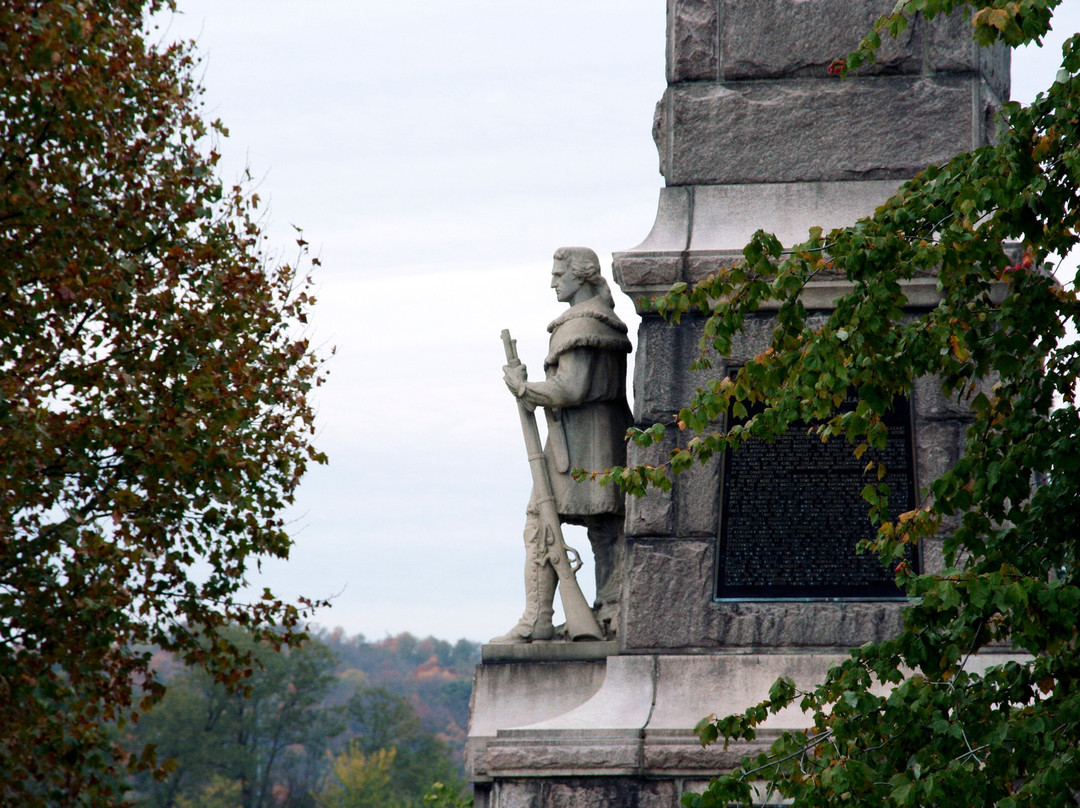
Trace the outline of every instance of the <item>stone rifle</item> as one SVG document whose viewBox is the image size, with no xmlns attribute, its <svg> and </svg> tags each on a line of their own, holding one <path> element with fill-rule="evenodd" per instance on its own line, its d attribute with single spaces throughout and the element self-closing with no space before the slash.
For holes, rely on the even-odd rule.
<svg viewBox="0 0 1080 808">
<path fill-rule="evenodd" d="M 558 589 L 566 620 L 567 633 L 572 641 L 602 640 L 603 633 L 576 580 L 576 572 L 582 565 L 579 554 L 565 543 L 540 439 L 534 411 L 523 399 L 517 398 L 519 413 L 531 471 L 546 555 L 543 561 L 552 565 L 558 577 Z M 516 340 L 511 339 L 509 331 L 505 329 L 501 333 L 508 365 L 516 367 L 521 364 L 516 352 Z"/>
</svg>

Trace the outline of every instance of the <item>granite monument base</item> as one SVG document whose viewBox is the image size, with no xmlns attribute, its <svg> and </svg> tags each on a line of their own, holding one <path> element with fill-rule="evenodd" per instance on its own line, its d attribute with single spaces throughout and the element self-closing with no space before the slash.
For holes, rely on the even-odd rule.
<svg viewBox="0 0 1080 808">
<path fill-rule="evenodd" d="M 538 643 L 519 647 L 512 660 L 481 663 L 476 672 L 466 753 L 467 776 L 474 784 L 477 808 L 677 808 L 682 792 L 703 790 L 709 779 L 738 765 L 743 756 L 763 751 L 782 731 L 807 728 L 809 721 L 796 706 L 770 717 L 761 727 L 756 742 L 702 747 L 692 729 L 704 716 L 734 714 L 766 698 L 772 683 L 783 675 L 808 688 L 821 681 L 830 667 L 848 656 L 844 650 L 760 653 L 660 654 L 622 654 L 602 658 L 569 658 L 574 643 Z M 968 667 L 978 670 L 1016 657 L 1004 653 L 979 655 Z"/>
</svg>

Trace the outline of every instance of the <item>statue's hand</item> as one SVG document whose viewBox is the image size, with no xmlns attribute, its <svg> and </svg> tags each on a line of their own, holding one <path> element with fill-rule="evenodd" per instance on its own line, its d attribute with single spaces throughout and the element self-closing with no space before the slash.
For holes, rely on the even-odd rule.
<svg viewBox="0 0 1080 808">
<path fill-rule="evenodd" d="M 520 398 L 524 393 L 527 376 L 527 370 L 525 365 L 521 364 L 515 366 L 507 365 L 503 365 L 504 375 L 504 381 L 509 389 L 515 396 Z"/>
</svg>

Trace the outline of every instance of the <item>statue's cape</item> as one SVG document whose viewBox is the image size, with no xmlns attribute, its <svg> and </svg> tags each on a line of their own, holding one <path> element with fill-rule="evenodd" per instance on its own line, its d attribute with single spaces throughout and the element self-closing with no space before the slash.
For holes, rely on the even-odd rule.
<svg viewBox="0 0 1080 808">
<path fill-rule="evenodd" d="M 545 368 L 557 364 L 559 355 L 567 351 L 582 347 L 619 353 L 631 353 L 632 346 L 627 336 L 628 328 L 600 296 L 599 295 L 571 307 L 550 323 L 547 330 L 552 334 L 549 346 L 549 353 L 545 360 Z"/>
</svg>

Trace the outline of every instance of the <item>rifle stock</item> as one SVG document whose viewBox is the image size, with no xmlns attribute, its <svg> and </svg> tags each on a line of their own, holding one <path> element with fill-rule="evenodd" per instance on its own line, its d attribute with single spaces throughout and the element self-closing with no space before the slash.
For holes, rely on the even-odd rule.
<svg viewBox="0 0 1080 808">
<path fill-rule="evenodd" d="M 563 537 L 534 412 L 519 398 L 517 403 L 534 485 L 541 529 L 546 553 L 545 561 L 551 563 L 558 577 L 560 597 L 566 619 L 566 628 L 572 641 L 603 640 L 603 633 L 577 582 L 575 572 L 580 566 L 580 556 L 567 546 Z M 508 365 L 515 367 L 521 364 L 516 352 L 516 341 L 511 339 L 509 330 L 504 329 L 501 333 Z M 577 559 L 577 567 L 571 559 L 571 552 Z"/>
</svg>

